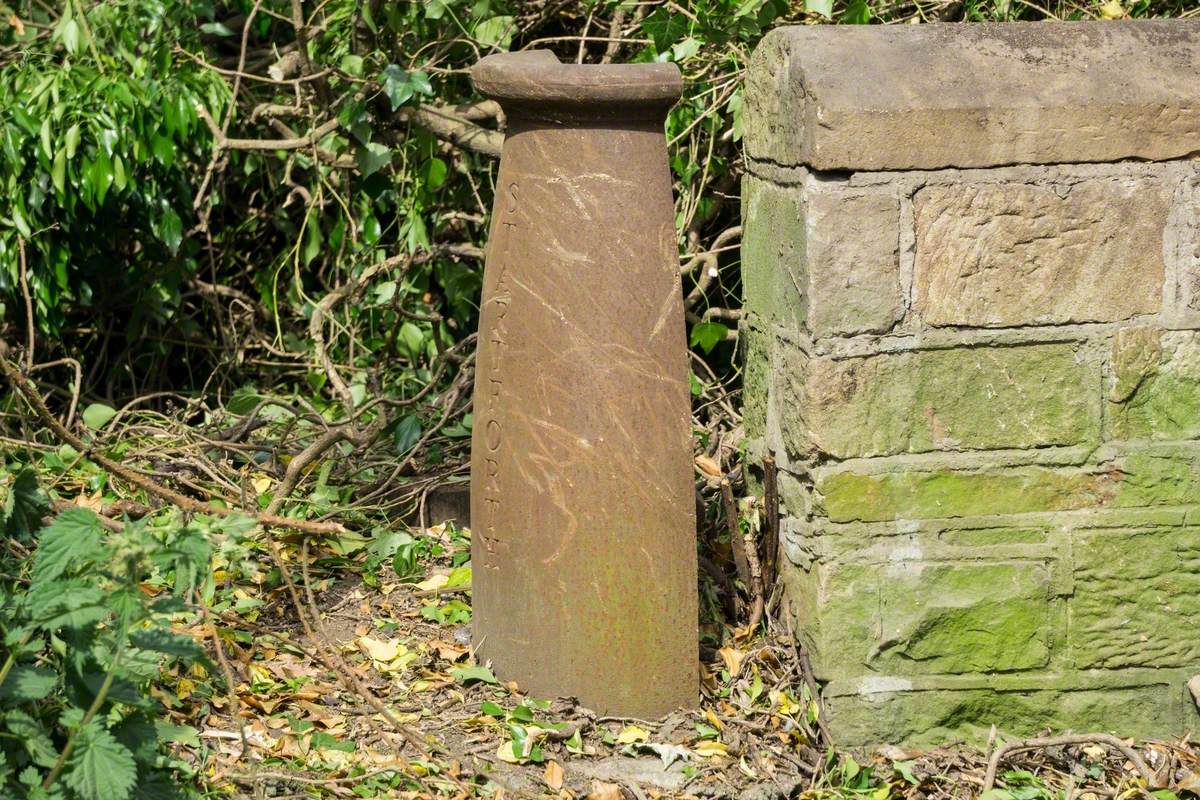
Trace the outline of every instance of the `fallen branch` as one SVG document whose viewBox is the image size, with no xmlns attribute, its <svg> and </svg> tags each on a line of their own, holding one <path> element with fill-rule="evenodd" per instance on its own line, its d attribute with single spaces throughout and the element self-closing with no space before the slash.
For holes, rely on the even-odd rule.
<svg viewBox="0 0 1200 800">
<path fill-rule="evenodd" d="M 1109 746 L 1119 751 L 1130 761 L 1149 787 L 1155 783 L 1155 776 L 1138 753 L 1129 745 L 1115 736 L 1101 733 L 1092 733 L 1027 739 L 1006 743 L 996 750 L 989 759 L 982 792 L 986 792 L 994 787 L 999 764 L 1006 756 L 1021 751 L 1051 747 L 1090 744 L 1100 744 Z"/>
<path fill-rule="evenodd" d="M 104 470 L 186 511 L 224 517 L 246 516 L 264 525 L 289 529 L 312 534 L 343 534 L 346 530 L 340 523 L 311 521 L 222 507 L 196 500 L 166 487 L 94 451 L 92 446 L 70 431 L 49 411 L 39 393 L 7 359 L 7 346 L 0 346 L 0 370 L 16 391 L 32 409 L 41 422 L 61 440 L 100 465 Z"/>
</svg>

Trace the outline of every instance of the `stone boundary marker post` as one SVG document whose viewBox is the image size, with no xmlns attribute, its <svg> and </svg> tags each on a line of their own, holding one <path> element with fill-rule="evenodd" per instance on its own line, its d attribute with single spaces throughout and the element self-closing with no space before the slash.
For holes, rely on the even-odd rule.
<svg viewBox="0 0 1200 800">
<path fill-rule="evenodd" d="M 1200 21 L 780 28 L 763 39 L 749 69 L 745 126 L 749 168 L 743 194 L 743 280 L 749 320 L 745 418 L 754 453 L 772 450 L 782 465 L 786 599 L 826 688 L 830 721 L 840 743 L 931 742 L 961 735 L 984 740 L 990 724 L 1017 735 L 1066 728 L 1161 736 L 1183 733 L 1200 722 L 1184 684 L 1200 671 L 1200 155 Z"/>
<path fill-rule="evenodd" d="M 471 475 L 474 636 L 480 659 L 491 660 L 497 676 L 538 697 L 573 696 L 601 714 L 648 717 L 697 702 L 698 652 L 695 522 L 687 353 L 670 180 L 663 128 L 666 112 L 679 97 L 682 81 L 674 64 L 611 66 L 561 64 L 546 50 L 485 57 L 471 72 L 478 91 L 502 104 L 507 120 L 487 254 L 476 371 Z"/>
</svg>

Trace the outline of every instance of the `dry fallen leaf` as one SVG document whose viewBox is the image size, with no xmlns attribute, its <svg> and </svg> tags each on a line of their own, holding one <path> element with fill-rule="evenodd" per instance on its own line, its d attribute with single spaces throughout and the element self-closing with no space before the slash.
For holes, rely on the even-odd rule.
<svg viewBox="0 0 1200 800">
<path fill-rule="evenodd" d="M 720 477 L 722 474 L 719 464 L 712 458 L 706 455 L 700 455 L 695 458 L 695 464 L 703 473 L 712 477 Z"/>
<path fill-rule="evenodd" d="M 552 789 L 557 791 L 562 788 L 564 777 L 564 772 L 562 768 L 556 761 L 550 760 L 546 765 L 544 775 L 545 783 Z"/>
<path fill-rule="evenodd" d="M 622 800 L 622 796 L 618 785 L 613 783 L 607 783 L 595 780 L 592 783 L 590 792 L 587 796 L 587 800 Z"/>
<path fill-rule="evenodd" d="M 401 645 L 398 640 L 383 641 L 367 636 L 362 636 L 355 641 L 363 653 L 373 660 L 379 662 L 389 662 L 397 658 L 400 653 Z"/>
<path fill-rule="evenodd" d="M 728 647 L 723 647 L 718 651 L 729 673 L 731 680 L 736 679 L 747 652 Z"/>
<path fill-rule="evenodd" d="M 648 731 L 635 725 L 628 725 L 618 735 L 617 739 L 620 744 L 629 744 L 647 741 L 650 735 Z"/>
<path fill-rule="evenodd" d="M 14 14 L 9 16 L 8 21 L 15 31 L 18 36 L 24 36 L 25 32 L 25 27 L 21 19 Z"/>
<path fill-rule="evenodd" d="M 693 745 L 692 750 L 698 755 L 709 758 L 722 758 L 726 756 L 727 752 L 727 746 L 722 742 L 711 740 L 703 740 Z"/>
</svg>

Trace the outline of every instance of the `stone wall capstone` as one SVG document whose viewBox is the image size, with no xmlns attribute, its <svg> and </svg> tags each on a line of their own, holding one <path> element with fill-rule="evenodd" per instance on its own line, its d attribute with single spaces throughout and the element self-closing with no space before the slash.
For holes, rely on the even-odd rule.
<svg viewBox="0 0 1200 800">
<path fill-rule="evenodd" d="M 772 452 L 781 468 L 785 597 L 790 614 L 810 650 L 839 744 L 928 743 L 957 735 L 982 740 L 992 725 L 1017 736 L 1052 728 L 1157 736 L 1180 735 L 1200 723 L 1185 682 L 1200 671 L 1200 281 L 1200 21 L 1168 21 L 780 28 L 765 37 L 753 57 L 747 84 L 743 260 L 746 427 L 754 453 Z"/>
</svg>

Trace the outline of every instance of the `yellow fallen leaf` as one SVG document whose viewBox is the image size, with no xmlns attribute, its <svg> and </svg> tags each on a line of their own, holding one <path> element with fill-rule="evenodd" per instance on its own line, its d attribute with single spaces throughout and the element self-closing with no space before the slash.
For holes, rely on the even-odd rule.
<svg viewBox="0 0 1200 800">
<path fill-rule="evenodd" d="M 270 489 L 274 482 L 272 478 L 263 474 L 261 474 L 256 477 L 252 478 L 250 482 L 256 493 L 260 494 L 264 493 Z"/>
<path fill-rule="evenodd" d="M 386 663 L 395 660 L 400 653 L 401 645 L 398 640 L 385 641 L 366 636 L 362 636 L 357 639 L 356 643 L 363 653 L 374 661 Z"/>
<path fill-rule="evenodd" d="M 705 709 L 705 716 L 711 726 L 720 731 L 724 730 L 724 726 L 721 721 L 711 709 Z"/>
<path fill-rule="evenodd" d="M 638 742 L 643 742 L 649 740 L 649 732 L 635 725 L 628 725 L 618 735 L 617 739 L 620 744 L 630 744 Z"/>
<path fill-rule="evenodd" d="M 416 588 L 422 591 L 429 592 L 435 591 L 447 585 L 449 579 L 447 574 L 436 574 L 425 580 L 419 583 L 415 584 Z"/>
<path fill-rule="evenodd" d="M 1126 12 L 1119 0 L 1109 0 L 1100 6 L 1099 12 L 1102 19 L 1118 19 L 1126 16 Z"/>
<path fill-rule="evenodd" d="M 728 647 L 719 648 L 719 654 L 729 673 L 731 679 L 735 679 L 740 671 L 741 667 L 747 652 Z"/>
<path fill-rule="evenodd" d="M 22 20 L 14 14 L 11 14 L 8 19 L 8 23 L 12 26 L 15 31 L 17 36 L 25 36 L 25 27 Z"/>
<path fill-rule="evenodd" d="M 710 758 L 724 758 L 727 754 L 727 746 L 723 742 L 712 740 L 702 740 L 693 746 L 692 749 L 695 753 L 703 757 Z"/>
<path fill-rule="evenodd" d="M 799 703 L 786 692 L 779 690 L 770 690 L 769 697 L 773 706 L 778 704 L 778 712 L 786 716 L 792 716 L 802 709 Z"/>
<path fill-rule="evenodd" d="M 195 683 L 191 680 L 187 678 L 182 678 L 176 682 L 176 696 L 180 701 L 185 700 L 193 694 L 195 690 Z"/>
<path fill-rule="evenodd" d="M 564 772 L 561 766 L 555 760 L 549 760 L 546 765 L 543 777 L 547 786 L 556 791 L 562 788 L 564 777 Z"/>
<path fill-rule="evenodd" d="M 496 758 L 507 763 L 517 764 L 521 759 L 514 753 L 515 743 L 511 741 L 505 741 L 500 745 L 495 754 Z"/>
</svg>

